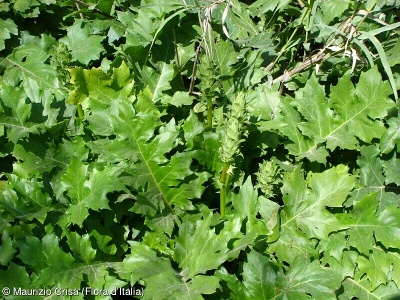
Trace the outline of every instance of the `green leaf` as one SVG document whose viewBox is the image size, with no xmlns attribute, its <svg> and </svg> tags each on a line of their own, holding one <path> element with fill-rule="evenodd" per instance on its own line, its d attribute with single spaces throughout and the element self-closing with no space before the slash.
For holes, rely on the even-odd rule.
<svg viewBox="0 0 400 300">
<path fill-rule="evenodd" d="M 318 258 L 318 253 L 315 247 L 315 243 L 312 241 L 304 234 L 296 228 L 288 227 L 281 231 L 278 239 L 270 245 L 270 249 L 271 253 L 275 253 L 280 262 L 286 262 L 290 264 L 294 262 L 298 257 L 304 256 L 314 258 Z"/>
<path fill-rule="evenodd" d="M 307 179 L 307 184 L 301 176 L 299 167 L 292 173 L 286 177 L 282 190 L 283 194 L 283 200 L 285 204 L 281 214 L 282 219 L 281 231 L 287 226 L 294 226 L 300 229 L 310 238 L 313 237 L 321 239 L 326 239 L 329 233 L 335 231 L 345 228 L 325 207 L 340 207 L 350 192 L 354 185 L 354 178 L 348 174 L 348 168 L 342 165 L 339 165 L 320 174 L 310 173 Z M 306 188 L 308 184 L 310 189 Z"/>
<path fill-rule="evenodd" d="M 196 144 L 196 148 L 201 146 L 199 144 L 203 142 L 202 133 L 203 133 L 205 129 L 205 125 L 201 122 L 193 111 L 190 111 L 190 113 L 182 127 L 184 131 L 184 137 L 186 141 L 186 146 L 190 149 L 192 149 Z"/>
<path fill-rule="evenodd" d="M 345 0 L 328 0 L 326 1 L 321 3 L 321 9 L 323 13 L 326 24 L 328 24 L 333 20 L 342 16 L 343 12 L 346 11 L 349 5 L 349 2 Z"/>
<path fill-rule="evenodd" d="M 72 58 L 77 61 L 85 65 L 87 65 L 91 61 L 96 60 L 100 58 L 100 54 L 105 50 L 101 43 L 104 37 L 97 35 L 91 34 L 90 25 L 85 23 L 81 20 L 76 20 L 74 24 L 68 28 L 67 33 L 67 37 L 60 38 L 60 42 L 64 43 L 68 48 L 71 52 Z M 86 46 L 90 44 L 90 47 Z"/>
<path fill-rule="evenodd" d="M 225 77 L 225 80 L 222 82 L 225 93 L 229 94 L 233 85 L 233 74 L 234 68 L 231 66 L 237 62 L 237 54 L 231 42 L 228 40 L 226 41 L 221 41 L 215 45 L 215 59 L 214 63 L 215 63 L 220 75 Z"/>
<path fill-rule="evenodd" d="M 22 220 L 31 220 L 36 219 L 43 224 L 46 218 L 48 212 L 52 210 L 51 203 L 51 199 L 48 194 L 43 193 L 41 186 L 35 178 L 28 180 L 20 178 L 12 174 L 8 174 L 8 186 L 0 196 L 0 206 L 6 211 L 16 218 Z"/>
<path fill-rule="evenodd" d="M 304 88 L 296 93 L 296 97 L 298 100 L 295 104 L 302 116 L 305 117 L 308 122 L 300 122 L 299 127 L 303 134 L 309 137 L 315 136 L 318 137 L 323 137 L 328 136 L 334 126 L 334 120 L 331 116 L 331 111 L 328 106 L 325 97 L 324 87 L 319 84 L 315 75 L 313 74 L 306 84 Z M 321 121 L 325 119 L 325 123 Z"/>
<path fill-rule="evenodd" d="M 68 238 L 67 242 L 73 252 L 77 254 L 84 260 L 86 264 L 90 264 L 95 257 L 96 255 L 96 250 L 92 248 L 91 242 L 90 240 L 90 236 L 87 234 L 82 235 L 82 236 L 75 232 L 66 232 L 67 238 Z"/>
<path fill-rule="evenodd" d="M 391 206 L 377 214 L 376 213 L 379 202 L 378 198 L 379 192 L 365 196 L 361 201 L 354 203 L 352 214 L 342 214 L 338 215 L 338 218 L 344 226 L 348 228 L 347 233 L 349 237 L 349 242 L 351 246 L 356 248 L 362 254 L 368 255 L 371 246 L 378 242 L 387 248 L 396 248 L 400 247 L 400 242 L 397 237 L 400 233 L 400 212 L 397 205 Z"/>
<path fill-rule="evenodd" d="M 219 278 L 221 278 L 228 287 L 229 289 L 229 299 L 234 300 L 239 300 L 246 299 L 246 293 L 245 288 L 242 282 L 238 280 L 239 279 L 235 276 L 237 275 L 229 274 L 225 268 L 221 267 L 221 269 L 215 272 L 215 275 Z"/>
<path fill-rule="evenodd" d="M 18 140 L 27 136 L 31 133 L 37 132 L 36 126 L 29 121 L 32 109 L 31 104 L 26 104 L 26 96 L 22 88 L 15 88 L 9 85 L 4 84 L 4 81 L 2 85 L 0 82 L 0 92 L 1 102 L 3 105 L 11 110 L 10 115 L 0 112 L 0 125 L 7 127 L 7 136 L 10 141 L 15 144 Z"/>
<path fill-rule="evenodd" d="M 150 44 L 153 40 L 153 35 L 155 31 L 159 24 L 159 22 L 150 17 L 146 11 L 147 10 L 139 9 L 137 15 L 135 15 L 131 12 L 127 11 L 121 12 L 117 12 L 118 18 L 119 21 L 126 26 L 127 30 L 126 35 L 127 45 L 132 46 L 138 46 L 145 47 Z"/>
<path fill-rule="evenodd" d="M 210 228 L 212 218 L 212 214 L 203 220 L 200 220 L 195 223 L 191 222 L 189 218 L 186 218 L 180 226 L 179 235 L 175 240 L 175 258 L 182 270 L 180 274 L 187 279 L 193 278 L 196 274 L 203 274 L 209 270 L 216 269 L 226 260 L 228 256 L 227 252 L 229 251 L 228 242 L 233 239 L 238 238 L 240 234 L 240 226 L 239 222 L 236 222 L 236 226 L 230 230 L 223 229 L 219 234 L 215 234 L 215 229 Z"/>
<path fill-rule="evenodd" d="M 359 274 L 366 274 L 371 286 L 371 290 L 374 290 L 382 284 L 386 283 L 389 276 L 391 267 L 394 262 L 397 267 L 399 263 L 398 259 L 395 261 L 390 260 L 396 257 L 394 256 L 390 257 L 383 251 L 375 247 L 376 250 L 371 251 L 368 258 L 359 255 L 357 262 L 359 270 Z"/>
<path fill-rule="evenodd" d="M 47 286 L 52 285 L 55 283 L 65 284 L 67 282 L 71 283 L 70 288 L 75 288 L 76 285 L 72 286 L 75 279 L 69 277 L 68 270 L 71 270 L 74 259 L 71 255 L 66 253 L 60 248 L 58 239 L 54 234 L 50 234 L 43 237 L 42 241 L 41 241 L 35 237 L 27 237 L 25 241 L 18 242 L 18 246 L 20 250 L 18 257 L 26 264 L 32 267 L 39 276 L 40 277 L 36 279 L 38 284 L 46 282 Z M 45 277 L 46 281 L 42 282 Z"/>
<path fill-rule="evenodd" d="M 392 87 L 393 95 L 394 93 L 394 97 L 397 101 L 398 97 L 397 88 L 392 71 L 388 62 L 385 51 L 382 46 L 378 39 L 376 38 L 372 32 L 362 32 L 360 37 L 359 38 L 359 39 L 363 39 L 368 38 L 377 50 L 379 57 L 385 71 L 386 75 L 387 76 Z M 398 22 L 397 26 L 400 24 Z M 394 25 L 396 24 L 392 24 L 390 25 Z"/>
<path fill-rule="evenodd" d="M 65 217 L 64 218 L 67 223 L 71 222 L 81 226 L 83 222 L 89 214 L 88 209 L 98 211 L 102 209 L 110 209 L 108 204 L 107 193 L 126 189 L 117 177 L 119 169 L 115 167 L 109 167 L 102 170 L 94 168 L 88 172 L 88 166 L 84 165 L 74 156 L 71 163 L 68 167 L 65 174 L 61 178 L 63 187 L 70 199 L 71 205 L 67 208 Z"/>
<path fill-rule="evenodd" d="M 380 138 L 386 129 L 380 119 L 384 118 L 387 114 L 389 109 L 394 107 L 395 103 L 388 97 L 391 93 L 389 84 L 382 81 L 381 76 L 376 67 L 360 75 L 360 80 L 354 90 L 349 71 L 339 79 L 338 85 L 331 87 L 331 101 L 327 100 L 322 86 L 318 83 L 314 75 L 307 82 L 305 88 L 296 92 L 296 101 L 291 102 L 283 101 L 281 105 L 282 113 L 266 128 L 273 128 L 288 137 L 291 142 L 286 147 L 290 153 L 302 158 L 306 157 L 310 160 L 325 163 L 328 153 L 322 144 L 326 142 L 326 149 L 334 150 L 337 146 L 343 149 L 356 149 L 358 142 L 357 138 L 367 143 L 371 142 L 375 138 Z M 298 107 L 298 112 L 292 107 Z"/>
<path fill-rule="evenodd" d="M 283 297 L 283 299 L 336 299 L 335 291 L 341 286 L 341 279 L 329 268 L 321 266 L 317 260 L 310 262 L 306 259 L 300 259 L 287 269 L 285 273 L 280 272 L 278 275 L 278 282 L 274 297 L 278 298 Z"/>
<path fill-rule="evenodd" d="M 49 87 L 57 87 L 56 78 L 56 72 L 55 68 L 47 63 L 47 61 L 50 56 L 45 50 L 34 42 L 29 42 L 15 49 L 11 54 L 6 57 L 4 62 L 8 64 L 8 67 L 4 73 L 4 81 L 11 86 L 15 86 L 22 80 L 29 78 L 31 78 L 39 83 L 41 89 L 45 89 Z"/>
<path fill-rule="evenodd" d="M 161 103 L 166 104 L 172 105 L 176 107 L 180 107 L 186 105 L 191 105 L 193 102 L 195 98 L 192 96 L 187 92 L 178 91 L 171 97 L 172 96 L 164 95 L 161 99 Z"/>
<path fill-rule="evenodd" d="M 3 235 L 2 238 L 2 244 L 0 247 L 0 265 L 6 266 L 13 258 L 15 253 L 18 251 L 13 247 L 11 238 L 6 236 L 7 235 Z"/>
<path fill-rule="evenodd" d="M 278 115 L 276 119 L 272 121 L 270 126 L 274 129 L 278 128 L 280 132 L 289 138 L 290 140 L 285 147 L 286 147 L 291 154 L 297 155 L 301 158 L 306 157 L 311 161 L 324 162 L 328 154 L 327 150 L 323 147 L 317 146 L 310 140 L 304 137 L 298 126 L 301 122 L 301 116 L 292 106 L 286 99 L 281 102 L 281 106 L 282 114 Z"/>
<path fill-rule="evenodd" d="M 164 63 L 165 62 L 160 62 L 157 66 L 156 71 L 152 68 L 148 67 L 143 68 L 141 75 L 143 83 L 149 87 L 152 92 L 153 96 L 152 98 L 152 102 L 156 102 L 161 100 L 161 96 L 163 92 L 171 88 L 170 83 L 172 79 L 174 74 L 174 70 L 172 65 Z"/>
<path fill-rule="evenodd" d="M 89 233 L 91 238 L 94 238 L 98 247 L 98 249 L 107 254 L 111 255 L 115 255 L 117 251 L 117 247 L 115 244 L 115 231 L 113 234 L 112 230 L 115 228 L 110 228 L 102 225 L 99 219 L 87 219 L 86 222 L 89 228 L 92 228 Z"/>
<path fill-rule="evenodd" d="M 218 278 L 211 276 L 196 276 L 189 281 L 173 269 L 169 260 L 165 258 L 158 257 L 155 251 L 144 245 L 137 242 L 130 242 L 131 246 L 131 253 L 125 258 L 123 263 L 116 264 L 114 269 L 121 278 L 126 279 L 130 279 L 132 286 L 140 279 L 144 281 L 146 285 L 144 299 L 160 299 L 160 294 L 163 299 L 167 298 L 174 299 L 203 299 L 200 294 L 212 294 L 219 287 Z"/>
<path fill-rule="evenodd" d="M 385 183 L 387 184 L 394 183 L 399 186 L 400 186 L 400 171 L 399 173 L 400 167 L 400 159 L 396 159 L 394 155 L 393 158 L 389 161 L 387 161 L 383 162 L 383 167 L 385 171 Z"/>
<path fill-rule="evenodd" d="M 388 120 L 388 125 L 389 125 L 388 129 L 384 132 L 380 141 L 380 148 L 382 153 L 386 154 L 390 152 L 397 146 L 398 152 L 400 149 L 400 119 L 396 118 L 392 118 Z"/>
<path fill-rule="evenodd" d="M 348 246 L 346 243 L 346 234 L 344 231 L 340 231 L 329 235 L 328 239 L 322 240 L 320 242 L 318 246 L 318 250 L 320 250 L 320 252 L 324 252 L 325 257 L 326 256 L 330 256 L 337 260 L 338 262 L 342 261 L 343 254 L 344 250 L 348 248 Z"/>
<path fill-rule="evenodd" d="M 0 19 L 0 51 L 4 49 L 5 49 L 5 45 L 4 41 L 10 38 L 12 33 L 12 35 L 17 35 L 18 33 L 18 28 L 16 24 L 15 24 L 13 20 L 8 18 L 9 19 L 3 20 L 5 19 Z"/>
<path fill-rule="evenodd" d="M 44 236 L 41 241 L 35 237 L 27 237 L 26 241 L 22 241 L 18 242 L 18 246 L 20 250 L 18 256 L 22 261 L 28 265 L 33 267 L 36 271 L 40 271 L 49 268 L 53 268 L 53 270 L 60 270 L 71 267 L 74 260 L 72 256 L 62 251 L 62 250 L 59 246 L 58 240 L 56 236 L 52 234 Z"/>
<path fill-rule="evenodd" d="M 25 267 L 16 264 L 12 262 L 11 262 L 7 269 L 8 270 L 0 270 L 0 287 L 2 288 L 6 287 L 11 289 L 14 287 L 18 288 L 21 287 L 27 288 L 30 287 L 30 280 L 29 275 L 25 268 Z"/>
<path fill-rule="evenodd" d="M 16 0 L 13 8 L 18 11 L 21 12 L 25 12 L 27 10 L 32 6 L 37 6 L 39 4 L 38 1 L 20 0 Z"/>
<path fill-rule="evenodd" d="M 18 170 L 21 177 L 29 177 L 34 174 L 44 174 L 45 172 L 49 172 L 55 168 L 64 169 L 69 163 L 72 157 L 68 155 L 64 156 L 60 155 L 62 151 L 53 143 L 46 143 L 41 135 L 40 137 L 31 137 L 29 143 L 22 141 L 14 146 L 14 157 L 19 161 L 13 164 L 14 170 Z"/>
<path fill-rule="evenodd" d="M 134 284 L 141 279 L 145 279 L 153 277 L 161 274 L 167 277 L 171 276 L 176 279 L 176 283 L 180 281 L 175 275 L 175 271 L 172 267 L 168 259 L 157 256 L 156 252 L 145 245 L 138 242 L 131 241 L 130 243 L 129 241 L 131 252 L 123 261 L 123 263 L 116 265 L 115 269 L 118 274 L 122 279 L 126 279 L 130 280 L 131 284 Z"/>
<path fill-rule="evenodd" d="M 264 85 L 260 85 L 258 89 L 258 95 L 256 95 L 249 100 L 248 106 L 248 110 L 251 115 L 264 120 L 268 120 L 272 119 L 280 113 L 281 109 L 280 107 L 281 99 L 280 93 L 272 88 L 270 89 L 266 88 Z"/>
<path fill-rule="evenodd" d="M 354 251 L 344 251 L 342 256 L 337 260 L 331 256 L 329 256 L 329 252 L 325 252 L 323 257 L 321 261 L 325 266 L 329 266 L 336 274 L 342 278 L 354 278 L 357 262 L 358 257 L 360 256 L 358 252 Z"/>
<path fill-rule="evenodd" d="M 90 103 L 85 104 L 97 113 L 99 113 L 107 107 L 115 100 L 126 99 L 132 91 L 133 87 L 133 79 L 127 66 L 124 62 L 117 68 L 113 68 L 111 75 L 105 74 L 101 68 L 93 68 L 89 70 L 78 67 L 68 70 L 71 76 L 70 83 L 76 86 L 74 90 L 70 91 L 67 103 L 74 104 L 81 104 L 85 99 L 90 99 Z"/>
<path fill-rule="evenodd" d="M 158 113 L 154 111 L 147 113 L 135 113 L 132 105 L 126 102 L 121 102 L 118 108 L 118 115 L 112 115 L 110 119 L 118 140 L 123 141 L 124 147 L 129 150 L 122 154 L 121 158 L 126 159 L 132 163 L 136 163 L 125 171 L 132 177 L 128 180 L 139 192 L 134 208 L 135 212 L 145 214 L 155 215 L 156 211 L 165 207 L 171 213 L 171 205 L 176 205 L 182 208 L 191 209 L 193 206 L 188 199 L 199 198 L 204 188 L 200 185 L 210 176 L 205 173 L 196 174 L 189 169 L 192 162 L 193 153 L 188 152 L 184 153 L 176 153 L 168 160 L 165 155 L 176 147 L 178 132 L 173 120 L 164 126 L 158 129 L 159 134 L 155 135 L 155 130 L 158 123 Z M 195 175 L 190 182 L 185 182 L 185 178 L 191 175 Z"/>
<path fill-rule="evenodd" d="M 389 50 L 387 52 L 387 59 L 390 66 L 392 67 L 398 64 L 400 64 L 400 54 L 399 56 L 400 48 L 400 40 L 397 40 L 396 44 Z"/>
<path fill-rule="evenodd" d="M 112 81 L 111 78 L 102 72 L 101 68 L 93 68 L 90 70 L 83 69 L 80 67 L 76 67 L 78 68 L 68 69 L 71 77 L 70 83 L 74 85 L 77 89 L 70 91 L 69 96 L 67 103 L 76 105 L 80 104 L 90 96 L 94 98 L 100 98 L 104 102 L 110 102 L 116 95 L 115 90 L 110 87 Z"/>
<path fill-rule="evenodd" d="M 361 174 L 360 182 L 362 186 L 369 187 L 381 188 L 385 185 L 384 183 L 385 179 L 382 173 L 382 163 L 378 156 L 379 156 L 380 152 L 377 146 L 372 145 L 370 146 L 364 146 L 360 148 L 361 156 L 357 161 L 357 162 L 360 167 Z"/>
<path fill-rule="evenodd" d="M 260 210 L 260 202 L 258 196 L 257 190 L 253 188 L 252 182 L 249 176 L 241 187 L 239 193 L 237 194 L 232 193 L 231 196 L 232 205 L 234 208 L 235 216 L 239 216 L 242 220 L 246 220 L 246 234 L 256 237 L 260 235 L 267 235 L 272 233 L 267 226 L 265 220 L 258 220 L 256 217 Z M 272 216 L 267 216 L 267 220 Z"/>
<path fill-rule="evenodd" d="M 376 290 L 372 290 L 370 285 L 368 279 L 364 277 L 364 278 L 360 279 L 346 278 L 344 282 L 343 281 L 344 292 L 339 299 L 344 300 L 351 299 L 356 296 L 359 299 L 374 299 L 378 300 L 380 299 L 389 300 L 393 300 L 397 298 L 399 290 L 394 282 L 390 281 L 384 285 L 380 285 Z"/>
<path fill-rule="evenodd" d="M 200 300 L 204 299 L 200 294 L 214 294 L 219 287 L 219 281 L 216 277 L 210 276 L 197 276 L 193 278 L 190 282 L 179 282 L 178 279 L 171 276 L 167 277 L 161 275 L 152 277 L 147 286 L 146 287 L 146 292 L 143 299 L 160 299 L 160 293 L 165 297 L 176 300 L 183 299 L 187 299 Z"/>
<path fill-rule="evenodd" d="M 274 269 L 267 259 L 269 258 L 253 250 L 247 254 L 247 261 L 243 265 L 243 283 L 247 299 L 271 299 L 271 296 L 275 294 L 276 283 L 277 279 L 277 275 Z"/>
</svg>

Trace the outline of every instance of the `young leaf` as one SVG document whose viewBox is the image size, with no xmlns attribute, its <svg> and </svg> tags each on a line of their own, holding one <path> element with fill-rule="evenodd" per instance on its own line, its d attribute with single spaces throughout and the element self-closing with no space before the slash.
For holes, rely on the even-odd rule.
<svg viewBox="0 0 400 300">
<path fill-rule="evenodd" d="M 88 98 L 91 102 L 85 105 L 89 106 L 93 112 L 100 112 L 112 104 L 112 100 L 126 99 L 132 91 L 133 85 L 133 79 L 127 66 L 124 62 L 117 68 L 113 68 L 111 74 L 112 75 L 105 74 L 101 68 L 83 69 L 80 67 L 76 67 L 68 70 L 71 76 L 70 83 L 74 85 L 75 89 L 69 92 L 69 96 L 67 103 L 78 105 Z"/>
</svg>

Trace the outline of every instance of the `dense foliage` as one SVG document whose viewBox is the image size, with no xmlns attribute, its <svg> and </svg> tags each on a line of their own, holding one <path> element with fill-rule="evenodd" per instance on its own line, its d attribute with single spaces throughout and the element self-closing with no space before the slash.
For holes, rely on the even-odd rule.
<svg viewBox="0 0 400 300">
<path fill-rule="evenodd" d="M 264 0 L 240 2 L 236 0 L 61 0 L 8 0 L 0 4 L 0 288 L 49 289 L 80 290 L 72 299 L 83 299 L 82 289 L 86 287 L 111 291 L 120 288 L 143 288 L 145 299 L 393 299 L 400 289 L 400 124 L 397 88 L 400 84 L 400 0 L 349 1 L 345 0 Z M 4 299 L 27 298 L 12 293 Z M 111 299 L 106 293 L 91 298 Z M 54 292 L 45 299 L 59 297 Z M 71 298 L 67 290 L 62 298 Z M 44 299 L 40 295 L 28 299 Z"/>
</svg>

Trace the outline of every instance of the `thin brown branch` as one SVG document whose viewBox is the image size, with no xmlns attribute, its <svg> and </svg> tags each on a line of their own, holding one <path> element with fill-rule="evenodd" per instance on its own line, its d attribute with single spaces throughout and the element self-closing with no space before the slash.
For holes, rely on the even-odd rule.
<svg viewBox="0 0 400 300">
<path fill-rule="evenodd" d="M 310 66 L 322 61 L 325 60 L 331 56 L 331 54 L 320 51 L 314 55 L 310 58 L 306 60 L 298 66 L 289 71 L 285 71 L 284 74 L 274 79 L 272 83 L 274 84 L 280 82 L 285 82 L 289 80 L 292 76 L 310 67 Z"/>
<path fill-rule="evenodd" d="M 297 1 L 302 9 L 303 7 L 304 9 L 305 5 L 302 0 L 297 0 Z"/>
<path fill-rule="evenodd" d="M 78 11 L 82 11 L 81 10 L 79 4 L 76 2 L 75 3 L 76 7 Z M 80 12 L 79 12 L 80 18 L 83 19 L 84 19 L 84 17 L 82 13 Z"/>
</svg>

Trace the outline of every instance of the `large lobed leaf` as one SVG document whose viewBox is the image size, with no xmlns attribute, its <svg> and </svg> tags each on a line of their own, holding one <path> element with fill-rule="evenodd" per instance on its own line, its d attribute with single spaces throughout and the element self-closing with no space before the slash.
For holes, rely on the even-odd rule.
<svg viewBox="0 0 400 300">
<path fill-rule="evenodd" d="M 343 225 L 348 228 L 347 232 L 349 236 L 349 243 L 361 253 L 367 255 L 369 253 L 371 246 L 378 242 L 380 242 L 385 248 L 400 248 L 400 242 L 398 238 L 400 231 L 400 209 L 395 205 L 388 207 L 379 213 L 376 213 L 379 203 L 378 197 L 379 193 L 373 193 L 366 196 L 360 201 L 354 204 L 352 213 L 339 215 L 338 218 Z"/>
<path fill-rule="evenodd" d="M 282 190 L 284 197 L 285 206 L 282 212 L 282 222 L 281 229 L 285 231 L 285 227 L 295 226 L 298 228 L 310 238 L 316 238 L 323 239 L 327 238 L 329 233 L 335 231 L 345 228 L 325 207 L 340 207 L 346 199 L 354 185 L 354 177 L 348 174 L 348 168 L 342 165 L 339 165 L 320 174 L 310 173 L 306 181 L 303 179 L 299 168 L 288 176 L 284 183 Z"/>
<path fill-rule="evenodd" d="M 209 270 L 216 269 L 225 261 L 229 258 L 228 254 L 229 250 L 228 245 L 229 241 L 239 238 L 241 236 L 240 231 L 240 224 L 238 219 L 232 225 L 234 226 L 228 226 L 222 230 L 219 234 L 215 234 L 215 229 L 211 229 L 210 226 L 212 219 L 212 215 L 208 215 L 204 220 L 200 220 L 195 223 L 191 222 L 189 218 L 186 218 L 180 226 L 179 235 L 176 239 L 175 252 L 175 258 L 182 270 L 180 275 L 187 279 L 193 278 L 196 274 L 203 274 Z"/>
<path fill-rule="evenodd" d="M 125 187 L 117 177 L 119 170 L 115 167 L 107 167 L 101 170 L 95 167 L 91 170 L 77 158 L 73 156 L 71 163 L 67 168 L 65 174 L 61 177 L 61 181 L 63 188 L 66 192 L 71 202 L 70 206 L 66 209 L 66 213 L 61 220 L 61 224 L 69 224 L 70 222 L 81 226 L 83 222 L 89 214 L 89 209 L 96 211 L 103 209 L 110 209 L 107 197 L 107 193 L 115 191 L 120 191 L 125 190 Z"/>
<path fill-rule="evenodd" d="M 138 242 L 130 242 L 131 246 L 131 253 L 125 258 L 123 263 L 115 264 L 114 268 L 119 276 L 124 279 L 130 280 L 132 285 L 136 284 L 139 280 L 143 280 L 146 284 L 144 299 L 192 299 L 197 300 L 204 299 L 201 294 L 213 294 L 219 286 L 219 280 L 213 276 L 209 276 L 197 275 L 189 279 L 183 277 L 175 271 L 168 259 L 162 257 L 158 257 L 155 251 L 144 245 Z"/>
<path fill-rule="evenodd" d="M 171 205 L 176 205 L 182 208 L 189 209 L 193 207 L 189 199 L 200 197 L 204 189 L 201 185 L 208 177 L 206 173 L 195 174 L 190 168 L 194 152 L 175 153 L 168 160 L 167 155 L 175 148 L 179 133 L 173 120 L 164 126 L 158 129 L 159 134 L 155 134 L 159 123 L 158 118 L 158 113 L 154 111 L 145 113 L 136 113 L 130 103 L 124 101 L 119 104 L 117 115 L 110 115 L 110 122 L 117 136 L 117 144 L 127 149 L 121 156 L 129 165 L 125 171 L 129 175 L 127 179 L 139 193 L 134 208 L 135 212 L 153 215 L 158 211 L 165 208 L 171 210 Z M 195 177 L 186 183 L 186 178 L 191 175 Z"/>
<path fill-rule="evenodd" d="M 85 23 L 81 20 L 76 20 L 74 24 L 68 28 L 67 37 L 63 37 L 60 41 L 65 44 L 66 44 L 71 53 L 73 59 L 85 65 L 94 60 L 99 59 L 100 55 L 104 50 L 104 48 L 101 43 L 104 37 L 90 33 L 91 29 L 89 24 Z M 88 44 L 91 47 L 87 47 Z"/>
<path fill-rule="evenodd" d="M 315 248 L 315 238 L 323 241 L 328 239 L 330 233 L 345 229 L 346 225 L 341 223 L 327 208 L 330 207 L 341 207 L 355 184 L 355 178 L 349 174 L 346 166 L 340 165 L 319 174 L 310 173 L 306 181 L 299 167 L 285 176 L 282 190 L 285 207 L 280 211 L 281 222 L 279 239 L 270 245 L 270 251 L 275 254 L 280 261 L 293 262 L 300 256 L 314 257 L 316 258 L 318 254 Z"/>
<path fill-rule="evenodd" d="M 328 153 L 326 149 L 333 150 L 338 147 L 344 149 L 357 149 L 360 140 L 369 144 L 374 138 L 380 138 L 386 129 L 381 119 L 387 115 L 389 109 L 394 107 L 395 103 L 389 98 L 391 91 L 390 84 L 382 79 L 376 67 L 362 74 L 356 88 L 351 81 L 351 76 L 349 72 L 340 78 L 336 86 L 331 87 L 330 99 L 326 99 L 324 89 L 318 82 L 314 74 L 307 82 L 305 87 L 297 92 L 295 99 L 288 98 L 283 100 L 281 104 L 282 113 L 278 115 L 276 119 L 270 122 L 269 128 L 275 129 L 288 138 L 290 142 L 286 146 L 290 153 L 300 158 L 307 158 L 311 161 L 325 163 Z"/>
</svg>

